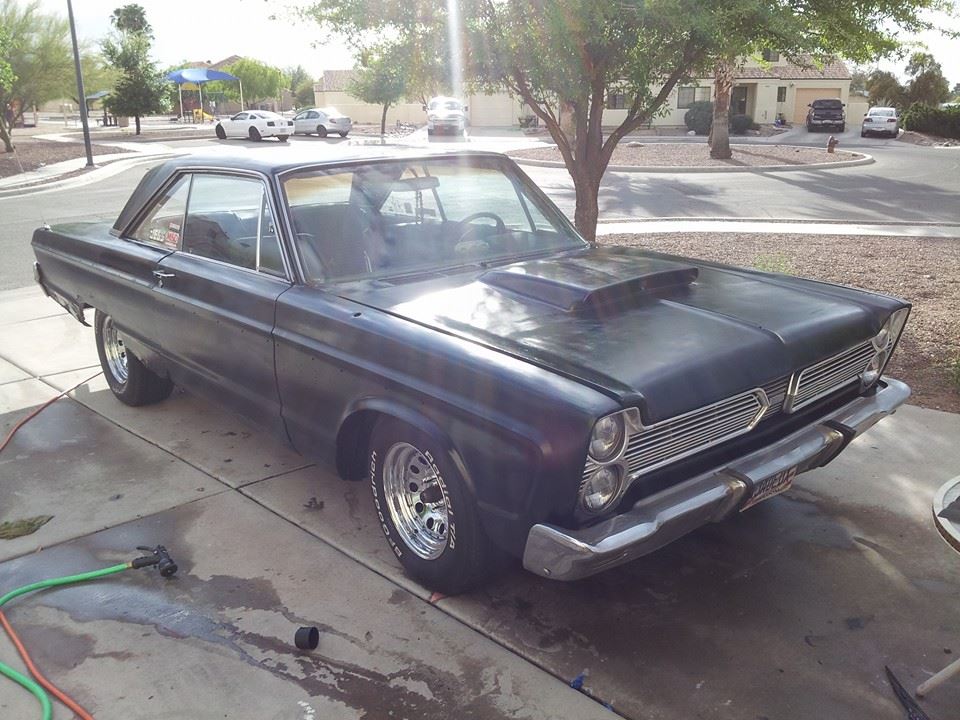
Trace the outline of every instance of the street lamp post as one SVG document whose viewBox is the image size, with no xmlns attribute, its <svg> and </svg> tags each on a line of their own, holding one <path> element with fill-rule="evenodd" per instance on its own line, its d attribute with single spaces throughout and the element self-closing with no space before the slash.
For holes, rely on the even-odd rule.
<svg viewBox="0 0 960 720">
<path fill-rule="evenodd" d="M 86 167 L 94 167 L 85 93 L 82 75 L 76 30 L 71 0 L 67 0 L 69 22 L 72 42 L 78 93 L 79 97 L 80 113 L 87 161 Z"/>
</svg>

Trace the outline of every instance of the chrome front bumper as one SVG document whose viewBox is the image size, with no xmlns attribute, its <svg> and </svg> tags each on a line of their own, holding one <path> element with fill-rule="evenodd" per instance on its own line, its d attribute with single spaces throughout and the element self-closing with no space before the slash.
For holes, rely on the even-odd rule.
<svg viewBox="0 0 960 720">
<path fill-rule="evenodd" d="M 859 398 L 808 426 L 768 446 L 637 502 L 630 510 L 588 528 L 570 530 L 546 524 L 535 524 L 529 532 L 523 558 L 524 568 L 541 576 L 559 580 L 579 579 L 653 552 L 699 527 L 728 517 L 746 503 L 755 486 L 779 473 L 795 467 L 798 474 L 824 465 L 834 458 L 852 438 L 860 435 L 881 419 L 894 413 L 910 396 L 910 388 L 902 382 L 885 378 L 874 396 Z"/>
</svg>

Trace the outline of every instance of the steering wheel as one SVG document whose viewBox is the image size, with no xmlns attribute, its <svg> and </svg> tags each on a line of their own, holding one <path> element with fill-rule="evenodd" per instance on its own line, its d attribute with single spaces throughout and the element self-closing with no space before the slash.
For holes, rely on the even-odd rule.
<svg viewBox="0 0 960 720">
<path fill-rule="evenodd" d="M 506 234 L 506 227 L 504 221 L 500 216 L 492 212 L 477 212 L 463 218 L 459 223 L 461 226 L 465 226 L 477 219 L 487 218 L 495 221 L 496 225 L 496 234 Z M 475 232 L 475 228 L 471 227 L 465 227 L 457 241 L 458 244 L 466 240 L 471 233 Z"/>
</svg>

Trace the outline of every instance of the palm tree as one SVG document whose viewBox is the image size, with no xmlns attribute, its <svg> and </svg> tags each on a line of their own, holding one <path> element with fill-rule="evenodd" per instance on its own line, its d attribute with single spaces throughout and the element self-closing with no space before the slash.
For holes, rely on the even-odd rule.
<svg viewBox="0 0 960 720">
<path fill-rule="evenodd" d="M 111 25 L 120 32 L 124 33 L 152 35 L 152 28 L 146 18 L 145 10 L 140 4 L 128 4 L 114 10 L 110 18 Z"/>
</svg>

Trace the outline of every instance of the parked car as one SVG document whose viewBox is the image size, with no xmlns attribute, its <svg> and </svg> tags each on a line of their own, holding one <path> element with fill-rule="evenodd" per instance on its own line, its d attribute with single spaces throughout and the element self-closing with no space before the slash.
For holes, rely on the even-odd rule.
<svg viewBox="0 0 960 720">
<path fill-rule="evenodd" d="M 175 383 L 260 423 L 308 457 L 332 464 L 343 478 L 365 481 L 389 547 L 409 574 L 441 593 L 459 592 L 483 582 L 504 552 L 522 558 L 525 568 L 546 578 L 572 581 L 650 553 L 702 525 L 732 516 L 790 488 L 799 474 L 828 464 L 856 437 L 908 399 L 909 387 L 883 375 L 911 309 L 903 300 L 841 286 L 624 247 L 593 247 L 510 159 L 495 153 L 445 153 L 339 146 L 314 157 L 267 151 L 242 158 L 187 156 L 169 160 L 146 173 L 114 223 L 40 227 L 33 236 L 36 276 L 43 290 L 83 323 L 92 307 L 97 349 L 109 387 L 120 401 L 136 407 L 166 399 Z"/>
<path fill-rule="evenodd" d="M 833 129 L 841 132 L 845 131 L 845 120 L 844 105 L 839 99 L 833 98 L 815 100 L 810 104 L 806 119 L 806 127 L 809 132 L 817 129 Z"/>
<path fill-rule="evenodd" d="M 331 133 L 336 133 L 345 138 L 352 129 L 352 122 L 350 118 L 344 115 L 334 108 L 327 108 L 313 108 L 299 112 L 294 118 L 294 134 L 316 134 L 320 137 L 325 137 Z"/>
<path fill-rule="evenodd" d="M 229 118 L 219 120 L 215 128 L 216 136 L 221 139 L 242 137 L 255 141 L 259 141 L 266 137 L 275 137 L 281 142 L 285 142 L 293 131 L 293 121 L 286 119 L 275 112 L 259 111 L 244 111 L 236 114 Z"/>
<path fill-rule="evenodd" d="M 873 107 L 865 114 L 862 122 L 861 137 L 866 137 L 869 133 L 874 133 L 888 135 L 892 137 L 897 137 L 899 133 L 899 119 L 896 109 L 892 107 Z"/>
<path fill-rule="evenodd" d="M 448 133 L 458 135 L 463 135 L 466 127 L 466 113 L 468 109 L 460 100 L 450 97 L 439 96 L 431 99 L 423 108 L 427 115 L 427 129 L 428 135 Z"/>
</svg>

